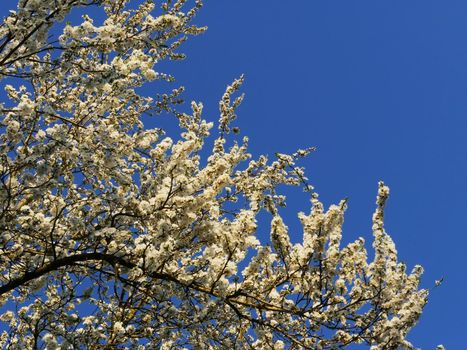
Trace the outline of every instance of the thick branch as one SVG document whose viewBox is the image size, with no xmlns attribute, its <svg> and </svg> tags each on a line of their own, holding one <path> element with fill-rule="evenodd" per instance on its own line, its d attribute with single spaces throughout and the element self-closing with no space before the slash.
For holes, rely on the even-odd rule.
<svg viewBox="0 0 467 350">
<path fill-rule="evenodd" d="M 49 263 L 33 271 L 29 272 L 18 278 L 12 280 L 6 284 L 0 287 L 0 296 L 13 290 L 33 280 L 41 277 L 62 267 L 73 265 L 79 262 L 98 260 L 106 262 L 112 265 L 117 264 L 129 268 L 133 268 L 138 267 L 133 263 L 129 262 L 121 257 L 104 253 L 95 252 L 91 253 L 84 253 L 60 258 Z M 167 274 L 153 272 L 150 277 L 180 283 L 174 277 Z"/>
</svg>

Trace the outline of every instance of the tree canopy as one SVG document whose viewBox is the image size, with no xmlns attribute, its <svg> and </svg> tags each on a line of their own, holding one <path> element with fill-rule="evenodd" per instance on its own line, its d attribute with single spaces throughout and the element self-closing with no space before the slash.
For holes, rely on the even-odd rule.
<svg viewBox="0 0 467 350">
<path fill-rule="evenodd" d="M 201 1 L 180 0 L 163 2 L 126 0 L 20 0 L 17 9 L 6 16 L 0 29 L 0 72 L 7 98 L 1 106 L 0 123 L 0 305 L 1 345 L 7 349 L 342 349 L 359 343 L 374 350 L 414 348 L 405 338 L 420 316 L 429 292 L 418 287 L 423 268 L 416 266 L 407 274 L 405 264 L 398 262 L 395 245 L 383 227 L 383 213 L 390 189 L 380 182 L 373 219 L 373 259 L 369 259 L 363 237 L 344 247 L 340 245 L 346 200 L 325 209 L 296 161 L 313 151 L 313 147 L 290 154 L 276 154 L 272 161 L 265 156 L 254 158 L 248 153 L 248 138 L 240 138 L 232 125 L 243 96 L 238 94 L 243 76 L 228 86 L 219 104 L 220 117 L 216 125 L 202 118 L 203 104 L 191 102 L 191 112 L 183 111 L 181 104 L 182 87 L 145 96 L 139 88 L 152 81 L 173 81 L 171 75 L 156 70 L 159 61 L 184 59 L 178 48 L 188 37 L 202 33 L 206 29 L 193 24 L 193 18 L 201 7 Z M 297 213 L 303 229 L 301 243 L 293 243 L 281 212 L 287 198 L 280 192 L 281 185 L 302 186 L 311 201 L 310 213 Z M 171 114 L 178 121 L 179 133 L 170 136 L 168 130 L 144 127 L 143 118 L 162 114 Z M 70 11 L 78 7 L 88 10 L 79 24 L 65 23 Z M 271 227 L 258 227 L 257 215 L 268 212 Z M 258 240 L 258 230 L 271 230 L 268 242 Z M 99 19 L 94 8 L 102 9 L 105 19 Z"/>
</svg>

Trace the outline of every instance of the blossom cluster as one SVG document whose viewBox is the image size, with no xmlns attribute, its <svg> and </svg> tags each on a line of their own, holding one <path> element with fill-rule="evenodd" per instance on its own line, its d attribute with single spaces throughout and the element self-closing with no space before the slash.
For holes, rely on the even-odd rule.
<svg viewBox="0 0 467 350">
<path fill-rule="evenodd" d="M 365 343 L 373 350 L 413 348 L 405 337 L 418 319 L 427 300 L 427 290 L 418 289 L 422 268 L 417 266 L 408 274 L 405 265 L 398 261 L 394 243 L 384 229 L 382 213 L 390 190 L 380 182 L 373 224 L 375 258 L 370 262 L 363 238 L 342 247 L 341 240 L 346 200 L 325 210 L 296 161 L 314 149 L 299 150 L 293 155 L 277 154 L 274 161 L 263 155 L 255 159 L 248 153 L 248 138 L 237 140 L 230 132 L 243 96 L 235 97 L 244 77 L 228 86 L 220 102 L 218 130 L 202 117 L 203 104 L 192 102 L 190 112 L 176 111 L 181 88 L 154 96 L 143 96 L 138 88 L 154 80 L 173 80 L 170 76 L 156 70 L 160 60 L 184 58 L 177 50 L 187 37 L 204 31 L 191 23 L 202 2 L 183 0 L 163 2 L 158 10 L 154 1 L 104 0 L 19 0 L 17 11 L 12 11 L 0 28 L 0 74 L 11 79 L 3 85 L 9 100 L 0 106 L 0 266 L 1 346 L 10 349 L 172 349 L 177 348 L 236 349 L 332 349 Z M 311 212 L 298 214 L 302 227 L 302 241 L 294 244 L 281 211 L 286 199 L 280 192 L 281 185 L 302 186 L 311 197 Z M 162 112 L 173 113 L 178 122 L 180 133 L 169 136 L 162 128 L 145 128 L 143 116 Z M 101 23 L 86 14 L 79 25 L 60 24 L 72 9 L 79 6 L 102 6 L 107 17 Z M 270 240 L 262 243 L 258 238 L 258 215 L 266 213 L 270 216 Z M 48 35 L 58 28 L 62 31 L 55 41 Z"/>
</svg>

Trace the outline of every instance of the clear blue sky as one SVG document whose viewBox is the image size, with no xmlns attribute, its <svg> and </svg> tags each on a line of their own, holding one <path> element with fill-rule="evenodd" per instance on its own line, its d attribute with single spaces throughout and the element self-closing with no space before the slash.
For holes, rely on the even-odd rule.
<svg viewBox="0 0 467 350">
<path fill-rule="evenodd" d="M 354 0 L 317 1 L 205 0 L 205 6 L 196 22 L 210 26 L 206 34 L 189 40 L 184 47 L 189 59 L 180 63 L 163 64 L 164 71 L 175 74 L 178 83 L 187 87 L 186 97 L 203 101 L 206 108 L 205 118 L 213 120 L 217 119 L 217 104 L 226 84 L 242 73 L 247 74 L 243 89 L 247 98 L 239 110 L 238 124 L 242 134 L 250 137 L 251 150 L 254 155 L 292 152 L 298 148 L 316 145 L 319 149 L 303 162 L 311 181 L 327 206 L 349 196 L 349 208 L 346 218 L 344 241 L 348 242 L 361 235 L 371 242 L 371 221 L 378 181 L 383 180 L 390 186 L 392 195 L 388 204 L 386 226 L 397 245 L 400 259 L 409 265 L 420 264 L 425 268 L 423 286 L 429 288 L 443 275 L 445 282 L 433 291 L 421 320 L 410 336 L 414 344 L 425 349 L 433 349 L 441 342 L 451 350 L 465 349 L 467 301 L 466 295 L 467 279 L 465 257 L 467 213 L 467 33 L 467 0 Z M 287 218 L 289 226 L 297 232 L 294 241 L 299 239 L 299 227 L 295 212 L 308 210 L 308 198 L 299 191 L 291 191 L 288 201 Z"/>
<path fill-rule="evenodd" d="M 298 148 L 314 145 L 319 149 L 304 162 L 311 182 L 327 205 L 349 196 L 344 241 L 350 241 L 361 235 L 371 242 L 371 220 L 378 180 L 383 180 L 390 186 L 392 194 L 388 203 L 386 226 L 396 243 L 400 258 L 411 267 L 415 264 L 424 265 L 423 287 L 432 287 L 436 279 L 445 276 L 443 285 L 433 290 L 421 320 L 410 336 L 414 344 L 425 349 L 432 349 L 441 342 L 451 350 L 465 349 L 467 301 L 466 245 L 467 241 L 467 21 L 467 2 L 463 0 L 422 0 L 294 1 L 208 0 L 196 22 L 210 26 L 205 34 L 189 41 L 185 47 L 189 59 L 169 66 L 179 82 L 187 87 L 188 95 L 205 103 L 207 118 L 216 119 L 217 102 L 226 84 L 241 73 L 246 73 L 246 99 L 239 111 L 238 123 L 243 134 L 250 136 L 252 153 L 291 152 Z M 302 192 L 294 191 L 288 199 L 289 226 L 298 229 L 295 211 L 308 210 L 308 200 Z"/>
</svg>

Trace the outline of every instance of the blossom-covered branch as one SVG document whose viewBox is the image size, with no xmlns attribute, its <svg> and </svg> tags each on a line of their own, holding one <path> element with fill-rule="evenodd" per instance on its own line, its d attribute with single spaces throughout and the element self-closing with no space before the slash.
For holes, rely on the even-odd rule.
<svg viewBox="0 0 467 350">
<path fill-rule="evenodd" d="M 264 156 L 253 158 L 248 152 L 248 138 L 238 139 L 238 128 L 231 126 L 244 95 L 237 96 L 243 76 L 228 86 L 220 101 L 218 130 L 202 117 L 203 105 L 192 101 L 190 113 L 179 106 L 183 87 L 146 97 L 139 88 L 156 80 L 174 81 L 170 75 L 157 70 L 158 61 L 185 58 L 179 50 L 186 39 L 205 30 L 192 22 L 201 5 L 201 1 L 166 1 L 156 8 L 156 2 L 121 0 L 21 0 L 0 27 L 0 71 L 8 98 L 0 107 L 0 302 L 2 306 L 0 344 L 6 349 L 177 349 L 181 348 L 232 349 L 335 349 L 363 343 L 374 349 L 414 348 L 405 338 L 418 319 L 427 300 L 427 290 L 418 289 L 422 268 L 417 266 L 408 274 L 405 265 L 398 261 L 394 243 L 384 229 L 383 210 L 390 190 L 380 182 L 373 221 L 374 257 L 370 262 L 363 238 L 341 247 L 342 228 L 347 200 L 325 210 L 297 161 L 315 148 L 308 148 L 289 155 L 278 153 L 273 161 Z M 290 230 L 281 214 L 287 198 L 280 193 L 281 185 L 301 186 L 311 198 L 311 212 L 298 214 L 302 227 L 300 243 L 292 243 Z M 167 113 L 178 120 L 180 133 L 169 136 L 162 128 L 146 128 L 142 116 Z M 270 240 L 259 242 L 257 216 L 266 211 L 270 219 Z M 89 10 L 79 23 L 63 23 L 78 6 Z M 92 8 L 103 10 L 104 20 L 93 18 Z"/>
</svg>

